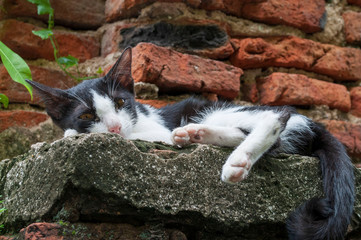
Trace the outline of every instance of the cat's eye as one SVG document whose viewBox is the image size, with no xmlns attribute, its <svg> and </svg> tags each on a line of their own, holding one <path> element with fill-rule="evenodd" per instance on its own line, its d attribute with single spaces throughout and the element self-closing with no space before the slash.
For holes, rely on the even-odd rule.
<svg viewBox="0 0 361 240">
<path fill-rule="evenodd" d="M 115 101 L 115 106 L 117 109 L 121 108 L 124 104 L 124 99 L 119 99 Z"/>
<path fill-rule="evenodd" d="M 89 113 L 85 113 L 79 116 L 79 118 L 83 120 L 95 120 L 95 118 L 96 118 L 94 114 Z"/>
</svg>

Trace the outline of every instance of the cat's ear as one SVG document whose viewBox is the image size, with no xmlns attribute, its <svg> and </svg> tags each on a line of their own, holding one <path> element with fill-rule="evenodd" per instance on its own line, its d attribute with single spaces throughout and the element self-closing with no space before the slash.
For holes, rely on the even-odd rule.
<svg viewBox="0 0 361 240">
<path fill-rule="evenodd" d="M 131 74 L 132 55 L 132 51 L 130 47 L 127 47 L 123 52 L 119 58 L 108 73 L 107 73 L 105 77 L 105 81 L 114 81 L 118 82 L 121 87 L 127 90 L 132 93 L 134 93 L 134 81 Z"/>
<path fill-rule="evenodd" d="M 69 106 L 73 101 L 73 100 L 64 90 L 53 88 L 50 87 L 30 80 L 26 80 L 36 91 L 40 96 L 44 103 L 48 114 L 51 117 L 55 120 L 59 120 L 63 118 Z"/>
</svg>

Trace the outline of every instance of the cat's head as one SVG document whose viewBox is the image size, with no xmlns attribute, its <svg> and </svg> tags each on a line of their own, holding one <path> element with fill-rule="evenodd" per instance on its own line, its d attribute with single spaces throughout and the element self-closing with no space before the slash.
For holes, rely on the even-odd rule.
<svg viewBox="0 0 361 240">
<path fill-rule="evenodd" d="M 27 82 L 33 86 L 44 102 L 48 115 L 52 118 L 54 122 L 64 130 L 73 129 L 79 133 L 100 132 L 111 132 L 120 134 L 126 138 L 131 132 L 133 125 L 137 122 L 136 105 L 134 97 L 134 82 L 131 75 L 131 62 L 132 58 L 131 47 L 125 50 L 106 76 L 100 78 L 84 81 L 71 89 L 63 90 L 49 87 L 36 82 L 27 80 Z"/>
</svg>

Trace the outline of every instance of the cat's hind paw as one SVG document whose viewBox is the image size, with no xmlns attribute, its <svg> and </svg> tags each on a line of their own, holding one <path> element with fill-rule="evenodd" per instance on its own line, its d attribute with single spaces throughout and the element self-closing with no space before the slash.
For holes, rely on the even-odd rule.
<svg viewBox="0 0 361 240">
<path fill-rule="evenodd" d="M 228 160 L 223 166 L 222 170 L 221 179 L 222 181 L 233 184 L 239 182 L 243 180 L 247 177 L 252 165 L 252 164 L 250 160 L 238 161 L 237 162 L 231 161 Z"/>
</svg>

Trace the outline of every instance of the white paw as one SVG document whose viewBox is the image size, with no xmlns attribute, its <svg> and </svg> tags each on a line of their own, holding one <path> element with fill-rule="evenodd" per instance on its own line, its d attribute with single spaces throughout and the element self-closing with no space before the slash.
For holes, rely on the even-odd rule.
<svg viewBox="0 0 361 240">
<path fill-rule="evenodd" d="M 186 131 L 181 127 L 177 128 L 172 131 L 172 136 L 171 136 L 173 144 L 179 146 L 184 146 L 190 144 L 190 138 L 188 132 Z"/>
<path fill-rule="evenodd" d="M 71 136 L 77 135 L 78 133 L 76 130 L 72 129 L 66 129 L 64 133 L 64 138 Z"/>
<path fill-rule="evenodd" d="M 243 180 L 247 177 L 250 170 L 252 166 L 252 162 L 250 158 L 249 154 L 241 154 L 241 156 L 236 156 L 235 154 L 231 154 L 227 161 L 223 166 L 222 171 L 221 180 L 227 183 L 235 183 L 239 182 Z"/>
<path fill-rule="evenodd" d="M 205 134 L 205 129 L 203 125 L 199 124 L 190 124 L 183 127 L 180 127 L 173 130 L 172 135 L 172 141 L 175 145 L 182 146 L 189 145 L 187 144 L 194 143 L 203 143 L 203 139 Z"/>
</svg>

